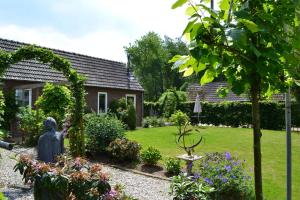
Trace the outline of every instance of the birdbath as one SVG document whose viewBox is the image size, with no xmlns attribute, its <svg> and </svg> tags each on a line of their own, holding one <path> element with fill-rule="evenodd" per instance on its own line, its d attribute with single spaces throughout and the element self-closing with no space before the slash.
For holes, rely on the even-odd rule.
<svg viewBox="0 0 300 200">
<path fill-rule="evenodd" d="M 193 130 L 193 129 L 188 129 L 188 124 L 187 122 L 183 128 L 183 131 L 180 133 L 176 142 L 179 147 L 183 149 L 186 153 L 187 154 L 180 155 L 176 157 L 178 158 L 185 161 L 186 162 L 186 166 L 187 174 L 188 176 L 192 175 L 192 170 L 193 162 L 201 159 L 203 156 L 196 155 L 192 155 L 192 152 L 194 152 L 194 148 L 199 145 L 202 141 L 202 135 L 200 138 L 197 142 L 189 146 L 187 146 L 185 138 L 185 136 Z M 201 132 L 197 129 L 195 129 L 197 132 Z"/>
<path fill-rule="evenodd" d="M 182 154 L 184 155 L 180 155 L 176 157 L 178 158 L 185 161 L 186 163 L 186 168 L 187 174 L 188 176 L 192 175 L 192 172 L 193 162 L 202 159 L 200 158 L 204 158 L 202 157 L 204 156 L 194 155 Z"/>
</svg>

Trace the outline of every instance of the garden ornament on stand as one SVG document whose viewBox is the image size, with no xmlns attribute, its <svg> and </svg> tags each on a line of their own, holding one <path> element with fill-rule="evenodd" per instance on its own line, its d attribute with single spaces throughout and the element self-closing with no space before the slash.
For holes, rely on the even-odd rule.
<svg viewBox="0 0 300 200">
<path fill-rule="evenodd" d="M 192 152 L 194 152 L 194 148 L 196 147 L 202 142 L 203 138 L 201 135 L 200 139 L 197 142 L 189 146 L 186 145 L 185 136 L 193 130 L 194 129 L 188 129 L 188 127 L 189 123 L 186 123 L 181 134 L 179 135 L 177 140 L 176 141 L 176 142 L 178 146 L 186 151 L 186 154 L 184 154 L 176 157 L 183 160 L 186 162 L 187 170 L 187 175 L 191 175 L 192 174 L 192 170 L 193 162 L 202 158 L 202 156 L 196 155 L 192 155 Z M 197 130 L 196 128 L 195 131 L 199 132 L 198 128 Z"/>
<path fill-rule="evenodd" d="M 45 120 L 44 125 L 44 129 L 46 132 L 42 135 L 40 137 L 38 141 L 38 149 L 37 147 L 38 153 L 38 160 L 44 161 L 46 163 L 54 163 L 57 156 L 63 154 L 64 150 L 64 138 L 62 133 L 58 132 L 56 132 L 56 126 L 57 128 L 56 120 L 51 117 L 49 117 Z"/>
</svg>

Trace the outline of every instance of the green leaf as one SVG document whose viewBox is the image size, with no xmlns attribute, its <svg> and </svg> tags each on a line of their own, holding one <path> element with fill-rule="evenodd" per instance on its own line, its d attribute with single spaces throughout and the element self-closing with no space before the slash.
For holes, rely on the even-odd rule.
<svg viewBox="0 0 300 200">
<path fill-rule="evenodd" d="M 192 75 L 194 71 L 193 67 L 188 67 L 190 68 L 186 68 L 188 69 L 184 72 L 183 77 L 186 77 Z"/>
<path fill-rule="evenodd" d="M 194 6 L 189 6 L 186 10 L 185 14 L 188 16 L 192 16 L 193 15 L 197 12 L 198 8 L 198 6 L 192 7 Z"/>
<path fill-rule="evenodd" d="M 250 44 L 250 48 L 258 58 L 259 57 L 261 56 L 261 52 L 251 43 Z"/>
<path fill-rule="evenodd" d="M 295 84 L 300 87 L 300 80 L 295 80 Z"/>
<path fill-rule="evenodd" d="M 194 20 L 189 22 L 183 32 L 182 35 L 186 35 L 185 34 L 190 32 L 192 30 L 194 23 L 198 20 L 196 19 Z"/>
<path fill-rule="evenodd" d="M 213 81 L 215 76 L 215 71 L 212 69 L 207 69 L 202 77 L 200 81 L 200 84 L 203 85 L 207 83 L 209 83 Z"/>
<path fill-rule="evenodd" d="M 175 55 L 173 58 L 168 61 L 168 63 L 174 63 L 175 62 L 183 56 L 179 55 Z"/>
<path fill-rule="evenodd" d="M 182 6 L 183 5 L 188 1 L 186 0 L 178 0 L 172 5 L 172 9 L 175 9 Z"/>
<path fill-rule="evenodd" d="M 229 10 L 230 6 L 230 1 L 228 0 L 221 0 L 219 4 L 220 9 L 223 10 Z"/>
<path fill-rule="evenodd" d="M 197 68 L 193 70 L 197 73 L 205 69 L 206 69 L 206 64 L 204 63 L 199 62 L 197 66 L 194 68 Z"/>
<path fill-rule="evenodd" d="M 209 8 L 206 6 L 202 4 L 198 5 L 200 6 L 209 13 L 212 17 L 217 18 L 218 17 L 216 13 L 210 8 Z"/>
<path fill-rule="evenodd" d="M 249 29 L 252 33 L 258 32 L 260 30 L 258 26 L 259 25 L 257 25 L 252 21 L 245 19 L 239 19 L 239 22 L 246 26 L 248 30 Z"/>
</svg>

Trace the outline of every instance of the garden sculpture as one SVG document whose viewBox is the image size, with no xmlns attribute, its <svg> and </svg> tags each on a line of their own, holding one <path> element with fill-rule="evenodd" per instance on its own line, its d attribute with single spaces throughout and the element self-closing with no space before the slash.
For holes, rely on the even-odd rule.
<svg viewBox="0 0 300 200">
<path fill-rule="evenodd" d="M 189 129 L 187 128 L 189 124 L 190 123 L 186 123 L 181 133 L 180 133 L 176 142 L 179 147 L 183 149 L 184 149 L 187 154 L 179 156 L 177 156 L 178 158 L 183 160 L 186 161 L 186 168 L 188 176 L 192 175 L 192 172 L 193 162 L 202 158 L 202 156 L 194 155 L 192 155 L 192 152 L 194 152 L 194 148 L 200 144 L 202 142 L 203 138 L 202 135 L 200 138 L 197 142 L 189 146 L 187 146 L 185 140 L 185 136 L 193 130 L 193 129 Z M 197 129 L 195 129 L 198 133 L 200 131 Z M 182 139 L 182 143 L 181 141 Z"/>
<path fill-rule="evenodd" d="M 192 146 L 187 146 L 185 142 L 185 136 L 193 130 L 193 129 L 187 129 L 187 128 L 189 124 L 190 123 L 186 123 L 184 126 L 183 130 L 180 134 L 176 142 L 179 147 L 185 150 L 188 156 L 192 157 L 192 152 L 193 152 L 195 147 L 197 146 L 202 142 L 203 138 L 202 135 L 200 138 L 198 142 L 191 145 Z M 198 133 L 200 131 L 197 129 L 195 129 Z M 182 141 L 182 146 L 181 143 L 181 139 Z"/>
<path fill-rule="evenodd" d="M 44 125 L 44 129 L 46 132 L 42 135 L 40 137 L 38 141 L 38 160 L 44 161 L 46 163 L 54 163 L 55 161 L 56 156 L 57 156 L 63 153 L 64 149 L 64 138 L 62 133 L 58 132 L 56 132 L 56 126 L 57 128 L 56 120 L 51 117 L 49 117 L 45 120 Z"/>
</svg>

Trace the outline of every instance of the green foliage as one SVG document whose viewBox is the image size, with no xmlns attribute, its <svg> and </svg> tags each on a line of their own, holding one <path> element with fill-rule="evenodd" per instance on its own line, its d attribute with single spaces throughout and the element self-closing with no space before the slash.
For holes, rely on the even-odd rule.
<svg viewBox="0 0 300 200">
<path fill-rule="evenodd" d="M 252 124 L 251 111 L 251 102 L 223 102 L 215 103 L 205 102 L 201 102 L 202 110 L 200 114 L 200 122 L 206 124 L 211 124 L 216 126 L 223 125 L 235 127 L 244 126 L 249 126 Z M 280 130 L 285 127 L 284 110 L 284 103 L 279 102 L 265 101 L 260 102 L 261 120 L 261 128 L 265 129 L 276 130 Z M 194 107 L 194 102 L 186 102 L 179 106 L 180 110 L 184 111 L 189 117 L 192 123 L 196 124 L 198 121 L 197 117 L 193 111 Z M 300 127 L 300 117 L 299 106 L 300 104 L 296 102 L 292 102 L 292 127 Z M 159 107 L 153 107 L 153 112 L 159 113 Z M 150 103 L 144 103 L 145 110 L 149 108 Z"/>
<path fill-rule="evenodd" d="M 141 158 L 144 163 L 148 165 L 156 165 L 158 161 L 162 159 L 162 158 L 161 154 L 159 150 L 153 147 L 148 147 L 148 149 L 144 150 L 141 154 Z"/>
<path fill-rule="evenodd" d="M 182 112 L 183 111 L 177 111 L 176 113 L 172 114 L 171 118 L 170 116 L 170 120 L 176 127 L 177 125 L 178 131 L 179 129 L 179 134 L 183 133 L 182 132 L 183 127 L 189 122 L 189 118 L 187 114 Z"/>
<path fill-rule="evenodd" d="M 9 136 L 10 138 L 10 135 L 8 131 L 4 129 L 0 129 L 0 140 L 4 140 L 8 138 Z M 1 159 L 1 155 L 0 157 Z"/>
<path fill-rule="evenodd" d="M 189 200 L 193 199 L 200 200 L 210 200 L 209 194 L 213 192 L 214 188 L 208 185 L 207 185 L 200 183 L 191 176 L 188 176 L 184 174 L 179 174 L 181 175 L 175 176 L 173 177 L 172 182 L 170 187 L 171 189 L 171 195 L 175 196 L 174 197 L 174 200 Z"/>
<path fill-rule="evenodd" d="M 16 103 L 15 95 L 14 91 L 9 91 L 4 93 L 5 103 L 4 114 L 3 119 L 4 117 L 3 128 L 6 130 L 10 130 L 12 122 L 12 120 L 14 120 L 19 109 Z"/>
<path fill-rule="evenodd" d="M 253 190 L 251 177 L 246 173 L 245 166 L 245 161 L 241 161 L 236 158 L 231 156 L 229 152 L 223 154 L 219 153 L 209 153 L 205 155 L 204 159 L 201 160 L 199 174 L 196 173 L 194 176 L 195 179 L 199 179 L 198 181 L 203 184 L 208 185 L 216 189 L 209 195 L 214 199 L 224 199 L 233 200 L 237 199 L 246 200 L 250 200 L 255 199 Z"/>
<path fill-rule="evenodd" d="M 186 92 L 181 91 L 169 90 L 168 91 L 162 94 L 158 101 L 158 103 L 160 106 L 162 110 L 164 117 L 169 117 L 177 110 L 179 105 L 182 103 L 187 101 L 187 96 Z"/>
<path fill-rule="evenodd" d="M 0 50 L 0 76 L 2 76 L 6 70 L 11 66 L 9 65 L 15 64 L 24 60 L 30 60 L 34 59 L 43 64 L 48 64 L 53 69 L 60 71 L 67 79 L 71 83 L 70 88 L 74 102 L 71 108 L 71 128 L 69 129 L 70 145 L 70 150 L 72 155 L 76 156 L 83 155 L 85 151 L 83 128 L 83 117 L 85 101 L 84 97 L 85 93 L 84 88 L 84 78 L 75 71 L 71 66 L 70 62 L 59 56 L 55 54 L 51 51 L 47 49 L 37 47 L 33 45 L 29 45 L 20 48 L 15 51 L 11 52 Z"/>
<path fill-rule="evenodd" d="M 133 70 L 135 76 L 141 83 L 141 84 L 145 90 L 145 99 L 147 100 L 156 101 L 159 97 L 166 89 L 173 88 L 179 88 L 185 81 L 178 72 L 171 70 L 171 64 L 167 62 L 172 57 L 177 54 L 186 54 L 188 50 L 185 43 L 179 39 L 174 40 L 168 37 L 162 39 L 158 34 L 153 32 L 149 32 L 136 41 L 125 48 L 126 53 L 129 55 L 130 69 Z"/>
<path fill-rule="evenodd" d="M 129 105 L 128 107 L 128 111 L 127 124 L 129 129 L 131 130 L 135 130 L 136 128 L 136 111 L 134 105 Z"/>
<path fill-rule="evenodd" d="M 43 131 L 43 123 L 46 119 L 46 118 L 42 110 L 34 110 L 29 107 L 21 107 L 17 117 L 19 121 L 18 127 L 21 131 L 25 133 L 25 144 L 29 146 L 36 146 L 39 138 Z"/>
<path fill-rule="evenodd" d="M 167 158 L 165 163 L 166 169 L 168 174 L 173 175 L 178 175 L 180 173 L 181 169 L 180 164 L 180 160 L 176 158 L 170 158 L 172 157 L 168 158 Z"/>
<path fill-rule="evenodd" d="M 52 117 L 57 121 L 58 127 L 61 127 L 66 114 L 67 110 L 71 104 L 71 92 L 66 86 L 56 85 L 50 83 L 46 83 L 43 89 L 42 94 L 37 100 L 35 104 L 38 107 L 44 111 L 45 115 Z"/>
<path fill-rule="evenodd" d="M 143 118 L 142 124 L 143 128 L 158 127 L 160 127 L 165 126 L 165 122 L 164 118 L 161 118 L 154 116 L 150 117 L 147 117 Z"/>
<path fill-rule="evenodd" d="M 141 146 L 136 142 L 135 141 L 131 141 L 125 138 L 117 138 L 109 144 L 109 146 L 107 150 L 112 158 L 117 161 L 120 162 L 126 161 L 129 162 L 136 161 L 139 159 L 140 155 Z"/>
<path fill-rule="evenodd" d="M 0 127 L 3 127 L 4 118 L 5 108 L 5 101 L 4 96 L 2 91 L 0 89 Z"/>
<path fill-rule="evenodd" d="M 92 152 L 101 152 L 106 151 L 106 149 L 112 141 L 113 141 L 117 138 L 123 138 L 125 130 L 124 131 L 123 125 L 118 119 L 113 117 L 107 116 L 103 116 L 94 114 L 90 114 L 87 121 L 85 121 L 85 133 L 87 137 L 87 149 Z"/>
<path fill-rule="evenodd" d="M 33 161 L 27 156 L 22 155 L 14 168 L 15 171 L 19 171 L 26 184 L 30 181 L 34 183 L 34 199 L 48 199 L 52 200 L 63 199 L 92 200 L 118 200 L 131 199 L 122 191 L 122 187 L 117 184 L 113 189 L 109 183 L 109 177 L 102 170 L 102 166 L 98 164 L 89 165 L 87 161 L 79 157 L 73 160 L 63 156 L 58 159 L 59 165 L 52 165 Z"/>
<path fill-rule="evenodd" d="M 7 200 L 7 199 L 1 191 L 0 194 L 0 200 Z"/>
</svg>

